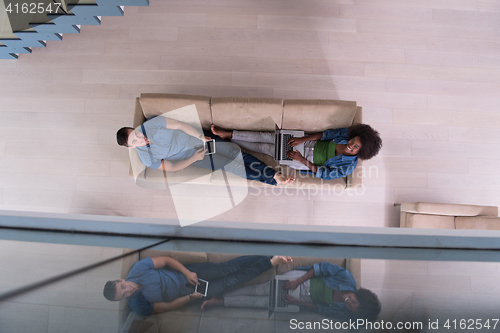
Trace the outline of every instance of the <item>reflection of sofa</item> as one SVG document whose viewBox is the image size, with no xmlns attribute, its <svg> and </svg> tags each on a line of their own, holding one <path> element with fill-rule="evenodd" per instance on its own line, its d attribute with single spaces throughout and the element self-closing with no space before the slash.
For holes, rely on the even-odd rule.
<svg viewBox="0 0 500 333">
<path fill-rule="evenodd" d="M 180 332 L 187 333 L 194 332 L 203 333 L 248 332 L 263 333 L 288 331 L 290 318 L 294 318 L 305 321 L 310 320 L 320 320 L 324 319 L 319 314 L 310 312 L 290 313 L 281 313 L 275 314 L 275 318 L 268 319 L 268 309 L 227 308 L 219 307 L 210 308 L 201 313 L 200 308 L 200 302 L 193 302 L 179 309 L 172 311 L 147 317 L 138 315 L 130 311 L 126 301 L 121 301 L 120 307 L 122 311 L 123 333 L 160 332 Z M 329 262 L 347 268 L 353 275 L 359 289 L 361 276 L 359 259 L 308 258 L 302 257 L 293 257 L 293 263 L 278 266 L 250 281 L 246 284 L 256 284 L 268 281 L 274 276 L 294 269 L 300 266 L 309 266 L 317 262 Z M 185 265 L 202 262 L 223 262 L 238 256 L 237 255 L 163 251 L 146 250 L 141 252 L 141 258 L 168 255 L 180 261 Z M 131 267 L 140 258 L 136 255 L 123 258 L 122 273 L 122 278 L 126 278 Z"/>
<path fill-rule="evenodd" d="M 356 106 L 356 102 L 329 100 L 285 100 L 274 98 L 215 98 L 192 95 L 162 94 L 144 94 L 137 98 L 133 126 L 137 127 L 150 117 L 195 104 L 202 128 L 208 129 L 213 122 L 223 128 L 232 129 L 262 131 L 275 131 L 275 125 L 281 128 L 288 129 L 300 129 L 308 133 L 318 132 L 333 128 L 349 127 L 353 122 L 361 122 L 361 108 Z M 361 186 L 361 177 L 359 173 L 363 162 L 359 161 L 355 172 L 345 178 L 326 181 L 315 177 L 311 174 L 304 174 L 283 166 L 284 173 L 296 175 L 297 181 L 291 187 L 313 188 L 317 189 L 324 186 L 337 187 L 356 187 Z M 165 173 L 169 181 L 179 183 L 196 178 L 196 182 L 203 184 L 225 184 L 224 180 L 218 179 L 216 174 L 212 174 L 208 171 L 191 166 L 187 169 L 174 173 Z M 147 168 L 145 172 L 140 173 L 139 180 L 144 179 L 155 182 L 165 182 L 165 176 L 162 171 Z M 277 167 L 277 163 L 269 155 L 250 152 L 270 166 Z M 132 165 L 142 165 L 137 155 L 131 154 L 131 161 Z M 255 182 L 251 186 L 270 186 Z"/>
<path fill-rule="evenodd" d="M 417 203 L 401 203 L 401 210 L 400 227 L 413 228 L 459 229 L 475 229 L 500 230 L 500 219 L 498 216 L 498 208 L 493 206 L 482 206 L 474 205 L 452 204 L 430 203 L 415 202 Z"/>
</svg>

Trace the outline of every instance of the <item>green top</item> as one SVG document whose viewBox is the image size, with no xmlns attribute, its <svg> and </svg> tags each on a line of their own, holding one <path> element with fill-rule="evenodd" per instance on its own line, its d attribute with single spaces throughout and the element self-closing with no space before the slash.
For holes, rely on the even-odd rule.
<svg viewBox="0 0 500 333">
<path fill-rule="evenodd" d="M 324 303 L 329 304 L 333 303 L 333 289 L 326 286 L 323 282 L 321 277 L 314 277 L 310 279 L 310 294 L 311 298 L 314 303 Z"/>
<path fill-rule="evenodd" d="M 315 146 L 314 145 L 313 159 L 313 163 L 320 166 L 324 165 L 327 160 L 335 156 L 336 143 L 332 141 L 323 141 L 317 140 Z"/>
</svg>

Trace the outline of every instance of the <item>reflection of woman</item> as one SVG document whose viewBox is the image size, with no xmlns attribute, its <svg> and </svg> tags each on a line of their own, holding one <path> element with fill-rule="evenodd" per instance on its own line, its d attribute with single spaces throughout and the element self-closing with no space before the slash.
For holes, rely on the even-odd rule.
<svg viewBox="0 0 500 333">
<path fill-rule="evenodd" d="M 293 147 L 304 142 L 304 156 L 299 152 L 295 150 L 287 152 L 288 157 L 298 162 L 293 168 L 314 174 L 319 178 L 328 180 L 344 177 L 352 173 L 356 167 L 358 159 L 367 160 L 377 155 L 382 145 L 382 141 L 378 132 L 368 125 L 364 124 L 356 124 L 348 128 L 332 129 L 298 138 L 289 139 L 289 145 Z M 237 144 L 241 147 L 251 150 L 274 156 L 274 133 L 230 130 L 224 130 L 213 124 L 211 128 L 213 134 Z"/>
<path fill-rule="evenodd" d="M 317 312 L 326 317 L 333 317 L 339 320 L 343 321 L 355 318 L 361 318 L 374 321 L 382 309 L 377 296 L 369 290 L 361 288 L 356 290 L 356 284 L 351 273 L 342 267 L 328 263 L 323 262 L 306 271 L 297 270 L 286 273 L 291 280 L 283 285 L 285 290 L 294 290 L 299 288 L 300 300 L 288 295 L 284 296 L 285 303 L 292 304 Z M 249 307 L 266 308 L 268 304 L 269 283 L 259 285 L 242 287 L 225 293 L 223 298 L 213 298 L 203 303 L 202 310 L 209 306 L 222 305 L 229 307 Z"/>
</svg>

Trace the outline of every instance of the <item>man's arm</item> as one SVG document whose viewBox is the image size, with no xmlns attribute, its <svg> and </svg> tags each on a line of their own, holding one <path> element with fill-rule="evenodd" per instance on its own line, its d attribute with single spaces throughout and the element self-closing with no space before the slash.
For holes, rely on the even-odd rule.
<svg viewBox="0 0 500 333">
<path fill-rule="evenodd" d="M 204 158 L 206 150 L 200 149 L 194 154 L 194 155 L 189 158 L 185 160 L 180 161 L 176 163 L 172 163 L 166 160 L 162 160 L 162 162 L 158 169 L 158 170 L 162 170 L 170 172 L 174 172 L 179 171 L 187 167 L 195 162 Z"/>
<path fill-rule="evenodd" d="M 199 298 L 203 296 L 202 295 L 198 293 L 193 293 L 193 294 L 180 297 L 170 302 L 158 302 L 154 303 L 153 309 L 153 313 L 156 314 L 168 311 L 174 310 L 186 304 L 191 300 L 195 298 Z"/>
<path fill-rule="evenodd" d="M 190 125 L 173 119 L 167 118 L 166 121 L 166 127 L 167 129 L 180 130 L 189 135 L 204 141 L 204 135 L 202 134 Z"/>
<path fill-rule="evenodd" d="M 168 266 L 180 272 L 185 275 L 188 281 L 192 284 L 199 284 L 196 273 L 190 271 L 181 263 L 175 259 L 167 256 L 164 256 L 160 257 L 151 257 L 152 260 L 154 264 L 154 268 L 157 269 L 166 266 Z"/>
</svg>

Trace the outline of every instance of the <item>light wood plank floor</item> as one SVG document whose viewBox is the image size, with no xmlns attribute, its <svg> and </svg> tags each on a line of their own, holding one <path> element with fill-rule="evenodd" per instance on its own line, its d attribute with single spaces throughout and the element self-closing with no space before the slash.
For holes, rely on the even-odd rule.
<svg viewBox="0 0 500 333">
<path fill-rule="evenodd" d="M 38 49 L 15 60 L 0 60 L 0 209 L 150 217 L 176 217 L 169 191 L 148 191 L 138 188 L 128 176 L 128 151 L 115 144 L 114 134 L 119 127 L 131 125 L 135 97 L 144 92 L 188 93 L 215 96 L 243 96 L 355 100 L 363 109 L 364 121 L 380 131 L 384 144 L 381 154 L 363 165 L 377 171 L 366 177 L 364 190 L 358 193 L 271 195 L 251 189 L 250 195 L 238 206 L 213 220 L 267 223 L 368 226 L 399 226 L 399 215 L 393 203 L 415 201 L 499 205 L 500 127 L 500 2 L 493 0 L 382 0 L 209 0 L 152 0 L 149 7 L 126 7 L 124 17 L 104 17 L 101 26 L 83 26 L 80 35 L 65 34 L 62 42 L 50 41 L 45 49 Z"/>
</svg>

